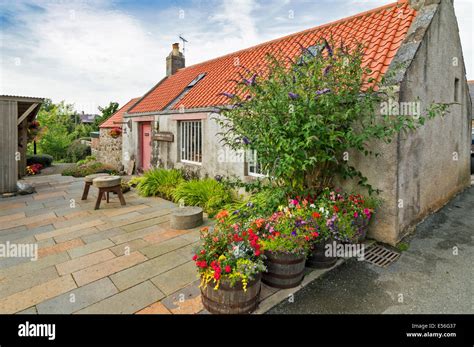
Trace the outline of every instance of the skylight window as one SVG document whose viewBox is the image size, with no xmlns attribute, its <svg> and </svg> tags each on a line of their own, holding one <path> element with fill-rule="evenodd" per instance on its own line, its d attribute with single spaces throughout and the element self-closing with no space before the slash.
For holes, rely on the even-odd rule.
<svg viewBox="0 0 474 347">
<path fill-rule="evenodd" d="M 312 58 L 320 54 L 324 48 L 324 45 L 320 44 L 318 45 L 314 45 L 307 47 L 298 60 L 298 65 L 302 65 L 304 61 L 307 61 Z"/>
<path fill-rule="evenodd" d="M 200 74 L 188 84 L 187 88 L 191 88 L 197 84 L 206 74 L 207 73 L 202 73 Z"/>
</svg>

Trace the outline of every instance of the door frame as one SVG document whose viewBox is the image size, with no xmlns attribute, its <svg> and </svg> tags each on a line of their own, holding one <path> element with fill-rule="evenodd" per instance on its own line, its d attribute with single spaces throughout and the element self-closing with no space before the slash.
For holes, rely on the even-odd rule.
<svg viewBox="0 0 474 347">
<path fill-rule="evenodd" d="M 143 173 L 144 169 L 144 163 L 143 156 L 144 158 L 143 137 L 143 126 L 146 125 L 150 125 L 150 165 L 151 167 L 152 146 L 151 142 L 152 140 L 152 122 L 150 121 L 140 121 L 138 125 L 138 142 L 139 164 L 139 168 Z"/>
</svg>

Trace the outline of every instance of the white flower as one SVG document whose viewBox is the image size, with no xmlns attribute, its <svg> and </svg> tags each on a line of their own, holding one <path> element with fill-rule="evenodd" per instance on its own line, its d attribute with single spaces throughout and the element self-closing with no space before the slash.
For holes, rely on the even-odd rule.
<svg viewBox="0 0 474 347">
<path fill-rule="evenodd" d="M 312 208 L 315 208 L 315 205 L 314 204 L 310 204 L 311 209 Z"/>
</svg>

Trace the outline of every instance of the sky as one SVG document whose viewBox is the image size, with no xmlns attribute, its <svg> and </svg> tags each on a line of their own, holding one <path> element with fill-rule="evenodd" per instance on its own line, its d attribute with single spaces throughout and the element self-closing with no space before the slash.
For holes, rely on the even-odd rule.
<svg viewBox="0 0 474 347">
<path fill-rule="evenodd" d="M 185 47 L 186 65 L 188 66 L 241 49 L 390 3 L 395 0 L 185 0 L 181 1 L 161 0 L 54 0 L 42 1 L 0 0 L 0 94 L 22 95 L 51 98 L 55 103 L 62 100 L 74 104 L 77 112 L 98 113 L 97 107 L 107 105 L 111 100 L 123 105 L 130 99 L 144 94 L 165 76 L 165 59 L 171 50 L 171 44 L 178 41 L 181 34 L 188 42 Z M 474 80 L 474 42 L 472 34 L 474 30 L 474 0 L 454 0 L 459 26 L 468 80 Z"/>
</svg>

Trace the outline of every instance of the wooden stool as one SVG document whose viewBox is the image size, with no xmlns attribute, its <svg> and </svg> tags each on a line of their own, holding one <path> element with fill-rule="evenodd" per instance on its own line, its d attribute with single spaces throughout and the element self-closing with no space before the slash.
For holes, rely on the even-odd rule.
<svg viewBox="0 0 474 347">
<path fill-rule="evenodd" d="M 93 178 L 93 186 L 98 187 L 99 191 L 94 210 L 95 209 L 99 209 L 102 198 L 106 192 L 107 200 L 106 198 L 108 204 L 109 200 L 109 192 L 114 192 L 118 195 L 120 202 L 123 207 L 126 203 L 121 190 L 121 176 L 106 176 L 104 177 Z"/>
<path fill-rule="evenodd" d="M 88 195 L 89 189 L 92 184 L 94 178 L 109 176 L 109 174 L 105 173 L 100 173 L 96 174 L 92 174 L 84 177 L 85 184 L 83 194 L 81 200 L 86 200 Z"/>
</svg>

